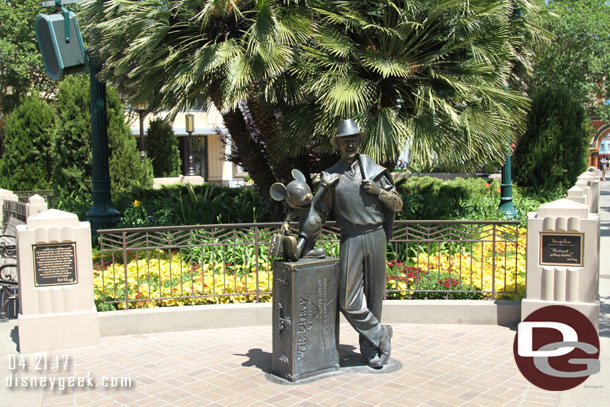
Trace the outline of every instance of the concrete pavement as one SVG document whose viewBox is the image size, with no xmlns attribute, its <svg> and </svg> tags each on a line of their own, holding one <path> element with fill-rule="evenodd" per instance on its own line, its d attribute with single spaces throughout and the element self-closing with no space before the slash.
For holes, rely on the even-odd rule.
<svg viewBox="0 0 610 407">
<path fill-rule="evenodd" d="M 434 324 L 394 324 L 393 356 L 403 367 L 390 373 L 367 371 L 344 374 L 296 385 L 279 384 L 266 379 L 271 367 L 271 331 L 269 326 L 200 330 L 103 337 L 98 345 L 47 353 L 22 355 L 17 352 L 17 329 L 15 320 L 0 325 L 0 406 L 224 406 L 370 406 L 381 405 L 389 407 L 408 406 L 504 406 L 543 407 L 608 406 L 610 396 L 610 181 L 602 183 L 601 208 L 602 212 L 600 286 L 601 314 L 600 318 L 601 372 L 592 376 L 577 388 L 563 392 L 544 391 L 532 385 L 521 375 L 514 362 L 512 348 L 515 333 L 514 328 L 490 325 Z M 341 325 L 341 359 L 346 363 L 357 357 L 358 337 L 348 325 Z M 11 375 L 20 378 L 19 387 L 6 381 Z M 21 387 L 23 377 L 30 387 Z M 69 380 L 76 377 L 72 388 Z M 39 381 L 45 376 L 45 386 Z"/>
<path fill-rule="evenodd" d="M 610 180 L 600 182 L 600 207 L 601 223 L 600 232 L 601 236 L 600 249 L 600 362 L 600 373 L 589 377 L 584 383 L 573 389 L 560 393 L 560 407 L 607 407 L 610 403 Z"/>
</svg>

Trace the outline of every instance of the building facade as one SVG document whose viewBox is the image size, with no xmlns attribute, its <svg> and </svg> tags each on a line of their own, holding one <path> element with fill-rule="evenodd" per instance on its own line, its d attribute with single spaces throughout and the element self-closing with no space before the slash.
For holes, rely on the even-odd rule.
<svg viewBox="0 0 610 407">
<path fill-rule="evenodd" d="M 189 145 L 192 145 L 192 164 L 194 177 L 201 177 L 201 182 L 208 182 L 232 186 L 240 186 L 244 184 L 244 178 L 248 175 L 238 166 L 226 160 L 231 151 L 231 141 L 222 119 L 222 114 L 211 104 L 207 111 L 187 111 L 176 116 L 172 123 L 173 135 L 178 138 L 180 155 L 182 161 L 181 174 L 185 176 L 189 174 Z M 131 112 L 129 123 L 131 132 L 138 141 L 138 146 L 141 146 L 139 138 L 141 133 L 139 117 L 139 113 Z M 147 114 L 143 116 L 143 130 L 145 141 L 150 121 L 158 117 L 165 118 L 168 114 L 163 112 L 157 115 Z M 187 133 L 185 115 L 191 113 L 194 117 L 194 130 L 191 135 Z M 156 184 L 171 183 L 171 180 L 154 179 Z M 190 178 L 190 182 L 198 183 L 196 178 Z"/>
</svg>

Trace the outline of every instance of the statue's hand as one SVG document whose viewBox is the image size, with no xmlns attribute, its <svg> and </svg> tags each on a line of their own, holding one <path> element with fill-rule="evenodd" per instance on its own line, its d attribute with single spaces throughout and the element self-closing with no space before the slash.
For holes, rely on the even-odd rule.
<svg viewBox="0 0 610 407">
<path fill-rule="evenodd" d="M 288 234 L 290 227 L 289 223 L 285 221 L 285 223 L 284 221 L 281 227 L 281 230 L 282 234 Z"/>
<path fill-rule="evenodd" d="M 364 180 L 362 181 L 363 189 L 368 193 L 374 195 L 378 195 L 380 194 L 382 189 L 373 181 L 371 180 Z"/>
<path fill-rule="evenodd" d="M 328 187 L 334 184 L 339 180 L 340 176 L 340 174 L 330 174 L 324 171 L 323 170 L 321 177 L 321 182 L 324 187 Z"/>
</svg>

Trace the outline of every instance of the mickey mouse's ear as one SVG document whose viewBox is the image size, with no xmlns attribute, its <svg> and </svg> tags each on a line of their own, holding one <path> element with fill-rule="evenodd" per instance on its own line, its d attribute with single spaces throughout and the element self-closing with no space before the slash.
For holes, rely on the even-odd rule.
<svg viewBox="0 0 610 407">
<path fill-rule="evenodd" d="M 306 183 L 306 179 L 302 172 L 297 169 L 293 169 L 291 172 L 292 176 L 298 181 L 305 183 Z"/>
<path fill-rule="evenodd" d="M 287 194 L 286 188 L 285 187 L 282 183 L 276 182 L 271 186 L 270 190 L 270 194 L 273 199 L 277 201 L 282 201 L 286 198 Z"/>
</svg>

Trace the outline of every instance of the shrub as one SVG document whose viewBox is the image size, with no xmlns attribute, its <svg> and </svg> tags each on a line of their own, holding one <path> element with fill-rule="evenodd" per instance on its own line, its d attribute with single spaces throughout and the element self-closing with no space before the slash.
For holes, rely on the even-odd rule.
<svg viewBox="0 0 610 407">
<path fill-rule="evenodd" d="M 498 211 L 500 200 L 500 184 L 496 181 L 491 181 L 480 178 L 457 178 L 451 181 L 444 182 L 439 179 L 428 177 L 413 177 L 400 180 L 396 183 L 403 199 L 403 210 L 397 214 L 397 219 L 410 220 L 501 220 L 505 218 Z M 522 227 L 526 227 L 528 212 L 536 211 L 540 204 L 560 197 L 559 193 L 552 191 L 536 194 L 526 189 L 513 186 L 513 202 L 518 214 Z"/>
<path fill-rule="evenodd" d="M 118 194 L 115 201 L 116 207 L 123 215 L 119 227 L 139 227 L 205 224 L 255 222 L 260 221 L 274 221 L 269 214 L 261 198 L 253 188 L 232 188 L 206 184 L 199 186 L 186 185 L 166 186 L 158 190 L 146 189 L 138 190 L 131 193 Z"/>
<path fill-rule="evenodd" d="M 57 108 L 59 119 L 57 123 L 52 151 L 53 159 L 53 182 L 56 196 L 61 201 L 77 195 L 81 197 L 91 194 L 91 140 L 89 82 L 88 77 L 81 75 L 72 75 L 65 78 L 60 84 L 57 99 Z M 141 161 L 134 138 L 125 122 L 123 105 L 113 87 L 107 87 L 106 107 L 107 111 L 109 168 L 113 193 L 129 191 L 135 188 L 152 186 L 152 167 L 149 160 Z"/>
<path fill-rule="evenodd" d="M 0 163 L 0 184 L 3 188 L 13 190 L 25 190 L 48 189 L 51 183 L 51 158 L 50 153 L 51 140 L 54 124 L 54 113 L 47 103 L 35 97 L 27 97 L 22 102 L 6 119 L 4 144 L 5 152 Z"/>
<path fill-rule="evenodd" d="M 155 177 L 174 177 L 179 175 L 181 164 L 180 155 L 178 147 L 178 141 L 173 132 L 171 125 L 161 119 L 157 118 L 150 122 L 146 139 L 146 147 L 148 156 L 152 162 Z"/>
<path fill-rule="evenodd" d="M 554 88 L 547 88 L 539 93 L 533 100 L 531 109 L 527 119 L 527 131 L 520 139 L 514 155 L 514 162 L 513 169 L 515 181 L 521 186 L 530 188 L 534 191 L 539 192 L 556 190 L 565 191 L 574 185 L 579 174 L 585 170 L 587 165 L 589 126 L 585 110 L 573 97 L 570 93 L 565 90 Z"/>
</svg>

